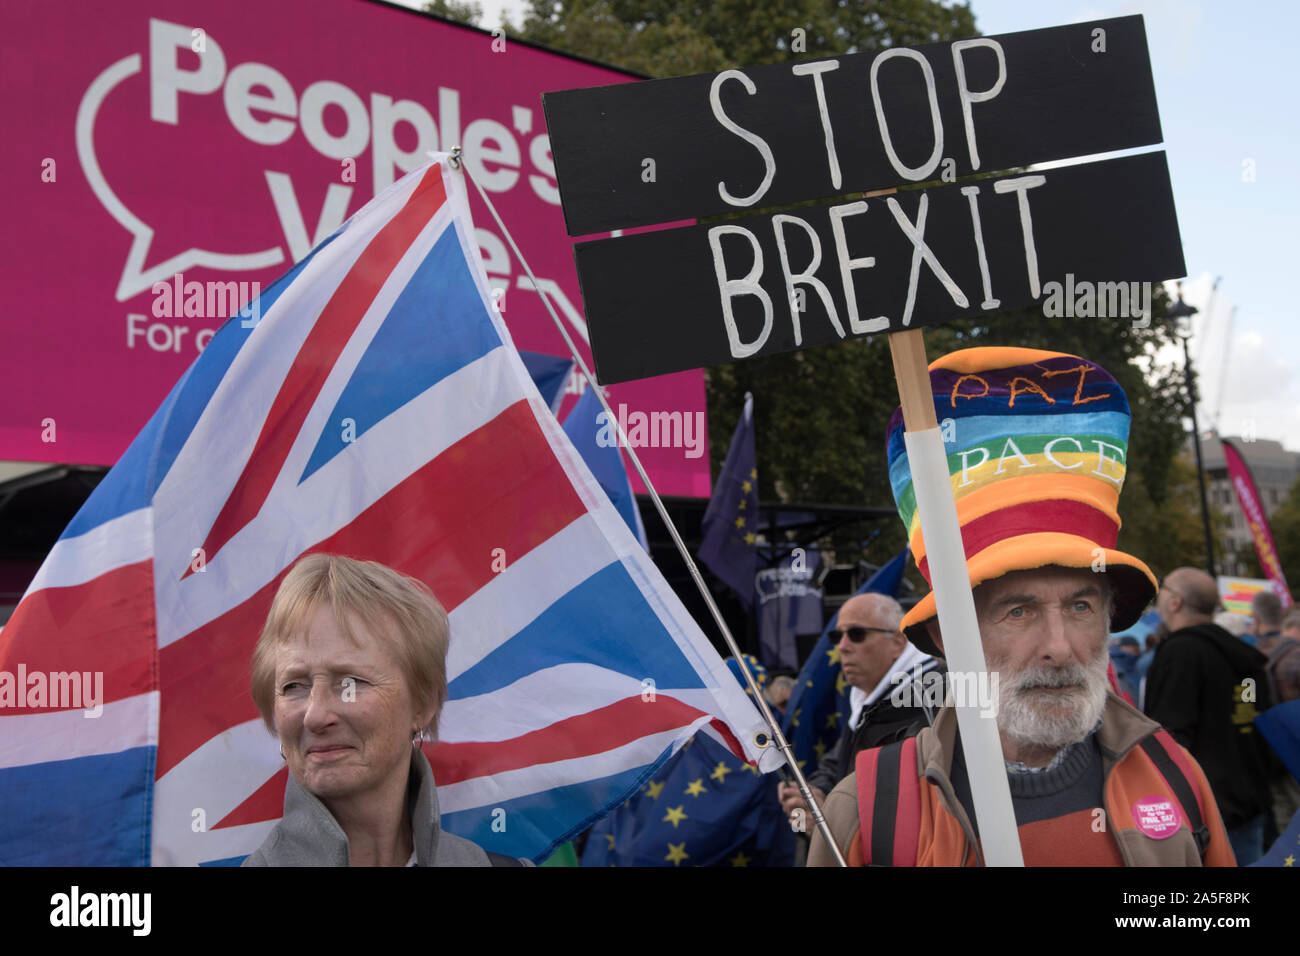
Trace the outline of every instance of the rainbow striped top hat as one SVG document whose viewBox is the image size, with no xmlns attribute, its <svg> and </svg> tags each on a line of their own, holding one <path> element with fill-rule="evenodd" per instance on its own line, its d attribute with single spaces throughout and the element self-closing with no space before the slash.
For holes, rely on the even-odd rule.
<svg viewBox="0 0 1300 956">
<path fill-rule="evenodd" d="M 933 362 L 929 368 L 936 413 L 943 437 L 972 588 L 1010 572 L 1052 565 L 1079 568 L 1105 568 L 1114 590 L 1113 631 L 1131 626 L 1155 597 L 1158 582 L 1144 562 L 1114 548 L 1121 523 L 1116 505 L 1126 470 L 1130 410 L 1127 398 L 1113 376 L 1091 361 L 1064 353 L 1018 348 L 986 347 L 960 350 Z M 890 419 L 887 444 L 892 491 L 921 575 L 931 581 L 905 444 L 901 407 Z M 932 591 L 904 616 L 903 628 L 914 645 L 938 654 L 923 624 L 937 613 Z"/>
</svg>

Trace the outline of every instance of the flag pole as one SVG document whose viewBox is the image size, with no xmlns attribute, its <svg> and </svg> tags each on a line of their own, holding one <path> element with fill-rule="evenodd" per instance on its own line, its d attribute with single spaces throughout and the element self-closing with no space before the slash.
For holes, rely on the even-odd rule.
<svg viewBox="0 0 1300 956">
<path fill-rule="evenodd" d="M 732 634 L 726 624 L 694 560 L 669 515 L 658 493 L 601 389 L 523 256 L 508 229 L 483 188 L 464 166 L 461 146 L 453 146 L 449 151 L 449 162 L 453 169 L 462 170 L 479 194 L 558 329 L 578 367 L 594 391 L 610 422 L 617 431 L 619 440 L 647 490 L 658 513 L 683 559 L 724 640 L 737 662 L 761 714 L 768 725 L 778 749 L 784 756 L 818 828 L 832 851 L 839 867 L 848 865 L 832 836 L 828 825 L 794 756 L 793 752 L 772 713 Z M 763 748 L 771 743 L 756 742 Z"/>
<path fill-rule="evenodd" d="M 983 652 L 944 442 L 938 426 L 922 330 L 910 329 L 888 335 L 905 428 L 904 436 L 939 622 L 950 671 L 978 676 L 988 670 Z M 989 866 L 1024 866 L 997 723 L 982 716 L 974 702 L 968 701 L 955 708 L 984 859 Z"/>
</svg>

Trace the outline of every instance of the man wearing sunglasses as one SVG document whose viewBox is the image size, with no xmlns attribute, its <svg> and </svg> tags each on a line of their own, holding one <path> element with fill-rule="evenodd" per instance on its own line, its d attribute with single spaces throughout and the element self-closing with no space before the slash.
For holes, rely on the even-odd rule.
<svg viewBox="0 0 1300 956">
<path fill-rule="evenodd" d="M 840 609 L 835 628 L 829 632 L 846 683 L 850 686 L 850 718 L 836 745 L 827 751 L 807 781 L 819 802 L 852 770 L 854 758 L 860 750 L 886 744 L 916 733 L 934 718 L 920 702 L 926 699 L 923 693 L 898 693 L 910 681 L 941 667 L 940 661 L 910 645 L 900 629 L 903 610 L 896 600 L 884 594 L 870 593 L 852 596 Z M 781 783 L 777 792 L 788 817 L 798 808 L 808 809 L 796 785 Z"/>
</svg>

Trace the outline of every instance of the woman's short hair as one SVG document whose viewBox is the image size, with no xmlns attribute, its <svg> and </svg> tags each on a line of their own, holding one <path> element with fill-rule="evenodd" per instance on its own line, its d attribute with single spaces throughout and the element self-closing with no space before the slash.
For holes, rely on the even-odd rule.
<svg viewBox="0 0 1300 956">
<path fill-rule="evenodd" d="M 432 705 L 434 716 L 424 729 L 436 737 L 438 718 L 447 695 L 446 660 L 449 642 L 448 615 L 426 584 L 378 563 L 316 552 L 297 561 L 280 584 L 252 658 L 251 692 L 255 704 L 267 727 L 275 734 L 274 719 L 276 653 L 280 646 L 305 634 L 319 608 L 329 606 L 345 638 L 358 647 L 362 646 L 351 628 L 355 621 L 377 639 L 386 642 L 398 662 L 417 713 Z"/>
</svg>

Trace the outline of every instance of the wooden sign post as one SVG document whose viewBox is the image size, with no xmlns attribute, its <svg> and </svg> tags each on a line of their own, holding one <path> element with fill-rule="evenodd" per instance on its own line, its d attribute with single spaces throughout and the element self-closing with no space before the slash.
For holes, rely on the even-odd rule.
<svg viewBox="0 0 1300 956">
<path fill-rule="evenodd" d="M 1162 139 L 1142 19 L 1133 16 L 1047 29 L 666 80 L 544 94 L 543 101 L 567 229 L 575 237 L 696 217 L 749 213 L 719 222 L 577 243 L 575 253 L 597 379 L 606 384 L 888 332 L 905 425 L 905 439 L 949 668 L 977 675 L 986 670 L 943 441 L 937 423 L 920 326 L 1028 306 L 1091 283 L 1099 319 L 1150 322 L 1138 309 L 1138 286 L 1185 274 L 1165 154 L 1160 151 L 1045 170 L 1023 169 L 1030 164 L 1157 144 Z M 974 705 L 956 708 L 985 862 L 1021 866 L 1022 860 L 996 722 L 980 718 Z"/>
</svg>

